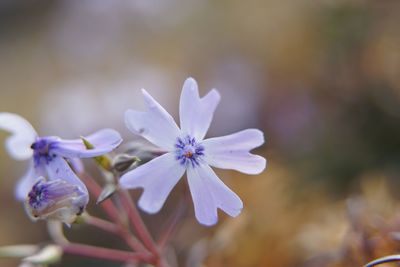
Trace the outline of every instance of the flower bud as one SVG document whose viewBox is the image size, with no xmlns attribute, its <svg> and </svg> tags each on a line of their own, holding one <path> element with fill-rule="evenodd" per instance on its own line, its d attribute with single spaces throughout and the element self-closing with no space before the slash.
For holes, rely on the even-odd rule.
<svg viewBox="0 0 400 267">
<path fill-rule="evenodd" d="M 78 185 L 72 184 L 60 179 L 47 181 L 42 177 L 32 188 L 28 195 L 25 205 L 26 210 L 28 214 L 33 220 L 37 220 L 41 219 L 46 220 L 55 220 L 70 224 L 74 222 L 77 216 L 83 212 L 88 201 L 88 196 L 86 192 L 81 190 Z"/>
<path fill-rule="evenodd" d="M 96 202 L 96 204 L 100 204 L 104 201 L 108 199 L 116 192 L 117 188 L 117 186 L 115 184 L 111 183 L 107 184 L 106 185 L 103 189 L 98 198 Z"/>
<path fill-rule="evenodd" d="M 112 165 L 115 170 L 122 173 L 123 172 L 130 170 L 134 165 L 136 163 L 140 161 L 140 159 L 136 156 L 131 155 L 127 154 L 118 154 L 113 160 L 113 161 Z"/>
</svg>

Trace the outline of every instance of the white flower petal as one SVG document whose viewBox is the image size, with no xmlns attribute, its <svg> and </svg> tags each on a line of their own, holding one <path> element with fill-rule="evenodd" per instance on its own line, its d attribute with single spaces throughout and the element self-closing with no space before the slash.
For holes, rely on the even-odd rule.
<svg viewBox="0 0 400 267">
<path fill-rule="evenodd" d="M 254 129 L 248 129 L 233 134 L 221 137 L 212 138 L 204 140 L 202 143 L 205 152 L 205 161 L 212 166 L 224 169 L 233 169 L 248 174 L 259 174 L 266 168 L 266 159 L 260 156 L 251 154 L 249 151 L 264 144 L 264 135 L 260 130 Z"/>
<path fill-rule="evenodd" d="M 0 128 L 12 134 L 6 141 L 6 148 L 8 152 L 14 159 L 19 160 L 25 160 L 33 156 L 33 152 L 30 147 L 35 141 L 37 134 L 31 124 L 19 115 L 11 113 L 0 113 Z"/>
<path fill-rule="evenodd" d="M 218 220 L 217 208 L 219 208 L 232 217 L 239 215 L 243 207 L 243 204 L 240 198 L 231 190 L 218 178 L 213 170 L 208 165 L 204 164 L 193 168 L 188 168 L 187 172 L 190 191 L 193 199 L 196 219 L 202 224 L 210 226 L 215 224 Z"/>
<path fill-rule="evenodd" d="M 139 111 L 129 110 L 125 112 L 125 124 L 130 131 L 143 137 L 152 143 L 160 147 L 170 151 L 174 149 L 174 145 L 178 136 L 180 135 L 180 131 L 173 118 L 166 110 L 143 89 L 142 91 L 147 108 L 147 111 L 143 112 Z"/>
<path fill-rule="evenodd" d="M 203 139 L 207 132 L 212 120 L 214 112 L 220 100 L 220 95 L 217 90 L 213 89 L 207 95 L 202 98 L 199 97 L 198 87 L 196 81 L 192 78 L 188 78 L 184 83 L 181 95 L 180 102 L 180 122 L 181 130 L 186 133 L 194 137 L 199 141 Z"/>
<path fill-rule="evenodd" d="M 173 188 L 184 174 L 185 168 L 179 164 L 173 153 L 167 153 L 154 159 L 123 175 L 119 182 L 122 188 L 128 189 L 137 188 L 143 188 L 144 190 L 139 200 L 139 207 L 149 213 L 156 213 L 161 209 L 169 194 Z"/>
<path fill-rule="evenodd" d="M 40 176 L 36 171 L 34 167 L 33 160 L 29 163 L 28 171 L 25 173 L 23 177 L 21 177 L 17 184 L 15 188 L 15 197 L 20 201 L 25 201 L 29 192 L 32 188 L 33 185 L 37 182 L 40 177 Z"/>
</svg>

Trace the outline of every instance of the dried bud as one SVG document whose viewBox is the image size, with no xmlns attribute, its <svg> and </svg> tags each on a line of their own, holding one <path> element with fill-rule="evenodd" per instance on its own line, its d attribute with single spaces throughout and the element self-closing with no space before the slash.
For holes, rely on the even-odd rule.
<svg viewBox="0 0 400 267">
<path fill-rule="evenodd" d="M 113 159 L 113 163 L 112 164 L 113 168 L 119 172 L 125 172 L 129 170 L 136 165 L 136 163 L 140 162 L 140 159 L 136 156 L 131 155 L 127 154 L 119 154 Z"/>
<path fill-rule="evenodd" d="M 100 204 L 104 201 L 111 197 L 116 191 L 117 190 L 117 186 L 116 185 L 112 183 L 108 183 L 103 189 L 96 202 L 96 204 Z"/>
<path fill-rule="evenodd" d="M 48 181 L 42 178 L 34 185 L 28 195 L 25 205 L 28 215 L 34 220 L 42 219 L 45 220 L 55 220 L 70 224 L 74 222 L 77 216 L 83 212 L 88 201 L 88 196 L 86 192 L 81 190 L 78 185 L 72 184 L 60 179 Z"/>
</svg>

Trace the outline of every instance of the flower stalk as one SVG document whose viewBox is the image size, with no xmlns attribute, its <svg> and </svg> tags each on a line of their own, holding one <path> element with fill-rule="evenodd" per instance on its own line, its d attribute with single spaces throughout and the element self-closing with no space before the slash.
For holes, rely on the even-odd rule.
<svg viewBox="0 0 400 267">
<path fill-rule="evenodd" d="M 69 254 L 76 255 L 98 259 L 108 260 L 118 262 L 127 262 L 138 261 L 150 263 L 153 263 L 153 257 L 149 254 L 141 252 L 132 252 L 113 249 L 99 247 L 88 245 L 72 243 L 67 244 L 62 247 L 64 253 Z"/>
<path fill-rule="evenodd" d="M 147 249 L 154 254 L 157 255 L 159 254 L 154 241 L 149 232 L 140 215 L 128 192 L 124 190 L 120 190 L 120 194 L 122 204 L 125 210 L 127 211 L 129 219 L 135 230 L 140 239 L 142 240 Z"/>
<path fill-rule="evenodd" d="M 117 208 L 114 204 L 111 199 L 108 199 L 103 202 L 100 205 L 107 214 L 112 221 L 117 225 L 118 229 L 118 233 L 121 238 L 135 251 L 140 252 L 146 252 L 147 250 L 140 241 L 130 234 L 126 227 L 126 224 L 123 219 L 119 213 Z M 96 181 L 90 175 L 86 173 L 82 173 L 80 176 L 93 196 L 96 198 L 102 193 L 102 189 Z"/>
</svg>

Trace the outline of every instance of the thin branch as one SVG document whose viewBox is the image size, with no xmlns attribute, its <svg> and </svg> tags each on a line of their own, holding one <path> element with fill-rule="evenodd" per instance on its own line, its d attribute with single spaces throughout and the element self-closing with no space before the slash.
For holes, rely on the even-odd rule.
<svg viewBox="0 0 400 267">
<path fill-rule="evenodd" d="M 98 259 L 120 262 L 143 261 L 141 262 L 153 263 L 153 257 L 149 254 L 142 253 L 138 252 L 131 252 L 120 250 L 99 247 L 81 244 L 73 243 L 68 244 L 62 247 L 64 253 L 69 254 L 76 255 Z"/>
<path fill-rule="evenodd" d="M 169 240 L 174 232 L 175 232 L 180 220 L 185 213 L 186 211 L 185 199 L 183 198 L 182 198 L 179 203 L 175 210 L 173 215 L 170 218 L 164 228 L 157 242 L 158 246 L 162 249 L 164 248 L 166 244 Z"/>
<path fill-rule="evenodd" d="M 135 204 L 133 202 L 131 197 L 127 191 L 123 189 L 119 190 L 122 204 L 127 212 L 128 212 L 128 216 L 137 234 L 144 244 L 153 254 L 158 256 L 159 254 L 158 250 L 153 239 L 150 234 L 139 213 L 137 209 Z"/>
<path fill-rule="evenodd" d="M 110 219 L 117 223 L 121 222 L 120 215 L 117 209 L 111 199 L 107 199 L 109 200 L 106 200 L 100 205 L 104 210 L 107 214 Z M 82 173 L 81 172 L 80 177 L 88 188 L 91 193 L 97 198 L 101 193 L 102 189 L 98 184 L 91 176 L 86 173 Z"/>
<path fill-rule="evenodd" d="M 129 246 L 134 250 L 140 252 L 146 252 L 147 250 L 140 241 L 130 234 L 130 233 L 126 228 L 122 220 L 117 208 L 113 202 L 109 199 L 102 202 L 101 206 L 110 218 L 112 220 L 116 223 L 118 227 L 119 235 L 127 244 Z M 83 181 L 86 185 L 91 193 L 96 198 L 101 194 L 102 189 L 96 181 L 89 175 L 83 172 L 80 176 Z"/>
<path fill-rule="evenodd" d="M 96 217 L 90 216 L 92 215 L 87 215 L 85 218 L 85 222 L 88 224 L 108 232 L 115 234 L 119 234 L 120 232 L 119 226 L 115 224 L 105 220 Z"/>
</svg>

